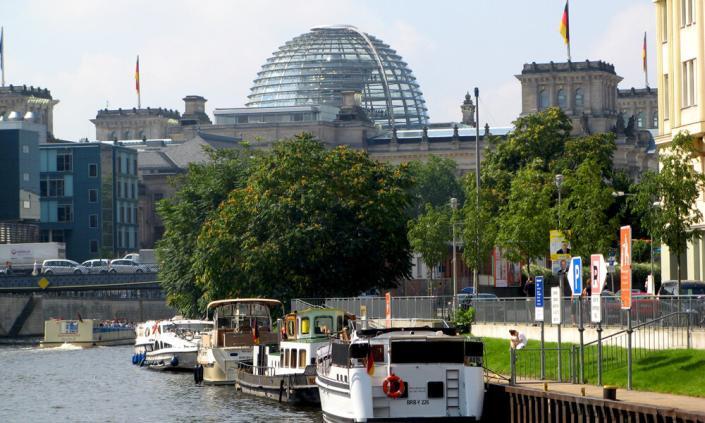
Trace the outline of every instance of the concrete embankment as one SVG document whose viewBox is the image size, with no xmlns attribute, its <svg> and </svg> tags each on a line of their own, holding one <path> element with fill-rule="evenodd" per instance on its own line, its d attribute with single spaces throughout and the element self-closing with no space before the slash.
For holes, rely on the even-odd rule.
<svg viewBox="0 0 705 423">
<path fill-rule="evenodd" d="M 73 298 L 72 298 L 53 297 L 36 295 L 0 295 L 0 337 L 13 336 L 42 336 L 44 331 L 44 321 L 53 318 L 75 319 L 80 314 L 83 318 L 100 319 L 124 319 L 131 322 L 138 322 L 153 319 L 163 319 L 173 317 L 176 311 L 167 306 L 164 300 Z"/>
</svg>

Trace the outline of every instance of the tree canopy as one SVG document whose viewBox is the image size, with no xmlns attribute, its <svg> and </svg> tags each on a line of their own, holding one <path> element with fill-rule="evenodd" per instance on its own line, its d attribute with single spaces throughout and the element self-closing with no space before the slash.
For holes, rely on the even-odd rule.
<svg viewBox="0 0 705 423">
<path fill-rule="evenodd" d="M 270 153 L 256 159 L 246 184 L 233 190 L 221 205 L 216 215 L 206 221 L 199 236 L 195 253 L 197 282 L 204 294 L 200 300 L 204 303 L 215 298 L 246 296 L 269 296 L 285 300 L 295 297 L 355 295 L 372 287 L 390 288 L 399 280 L 410 275 L 410 254 L 407 236 L 406 212 L 410 204 L 410 178 L 405 166 L 395 167 L 373 161 L 365 153 L 341 146 L 328 151 L 309 134 L 276 143 Z"/>
</svg>

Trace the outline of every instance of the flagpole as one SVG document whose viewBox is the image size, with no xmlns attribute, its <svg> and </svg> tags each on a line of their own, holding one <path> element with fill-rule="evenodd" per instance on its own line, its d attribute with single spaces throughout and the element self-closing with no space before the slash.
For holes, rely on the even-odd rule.
<svg viewBox="0 0 705 423">
<path fill-rule="evenodd" d="M 2 73 L 2 87 L 5 87 L 5 73 L 4 52 L 4 27 L 0 27 L 0 61 Z"/>
<path fill-rule="evenodd" d="M 644 35 L 643 56 L 644 54 L 643 61 L 643 65 L 645 77 L 645 87 L 647 88 L 649 87 L 648 78 L 648 73 L 647 54 L 646 33 L 645 31 Z"/>
<path fill-rule="evenodd" d="M 138 110 L 141 109 L 141 91 L 139 69 L 139 55 L 137 55 L 136 77 L 136 84 L 138 100 Z"/>
</svg>

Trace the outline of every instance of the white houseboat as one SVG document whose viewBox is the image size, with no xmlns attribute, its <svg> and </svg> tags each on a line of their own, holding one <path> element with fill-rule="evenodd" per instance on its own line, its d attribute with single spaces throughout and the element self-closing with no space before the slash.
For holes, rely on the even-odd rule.
<svg viewBox="0 0 705 423">
<path fill-rule="evenodd" d="M 253 346 L 260 344 L 275 344 L 279 342 L 279 336 L 272 328 L 271 310 L 279 308 L 283 311 L 283 306 L 281 302 L 273 299 L 250 298 L 248 299 L 227 299 L 210 302 L 207 307 L 208 314 L 212 316 L 211 331 L 203 334 L 199 346 L 197 359 L 198 365 L 195 370 L 194 377 L 197 383 L 202 382 L 206 384 L 235 384 L 239 363 L 252 364 Z"/>
<path fill-rule="evenodd" d="M 135 332 L 133 327 L 120 323 L 90 319 L 67 320 L 61 319 L 53 319 L 45 321 L 45 332 L 43 341 L 40 342 L 40 347 L 55 347 L 64 344 L 70 344 L 83 347 L 87 347 L 109 345 L 128 345 L 134 342 L 135 338 Z"/>
<path fill-rule="evenodd" d="M 284 402 L 299 404 L 320 404 L 318 388 L 315 382 L 316 367 L 315 362 L 317 349 L 328 344 L 331 336 L 338 336 L 347 332 L 344 328 L 347 323 L 343 311 L 335 309 L 311 308 L 286 315 L 283 322 L 283 334 L 280 344 L 261 344 L 254 347 L 253 356 L 253 365 L 242 365 L 237 374 L 237 387 L 243 392 Z"/>
<path fill-rule="evenodd" d="M 480 421 L 484 397 L 483 360 L 483 343 L 456 335 L 455 329 L 439 322 L 425 322 L 423 327 L 414 327 L 413 322 L 369 321 L 368 329 L 356 328 L 350 342 L 338 339 L 331 340 L 329 344 L 318 351 L 316 381 L 319 387 L 324 421 L 331 422 L 406 421 Z"/>
<path fill-rule="evenodd" d="M 133 363 L 155 369 L 186 370 L 193 371 L 197 361 L 198 345 L 204 332 L 209 332 L 212 328 L 212 322 L 208 321 L 184 319 L 178 316 L 169 320 L 155 321 L 148 322 L 137 329 L 138 336 L 135 343 L 136 357 L 133 356 Z"/>
</svg>

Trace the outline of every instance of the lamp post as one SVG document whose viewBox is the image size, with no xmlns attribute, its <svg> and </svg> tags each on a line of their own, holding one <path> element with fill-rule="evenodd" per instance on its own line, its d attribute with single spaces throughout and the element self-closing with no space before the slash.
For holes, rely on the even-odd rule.
<svg viewBox="0 0 705 423">
<path fill-rule="evenodd" d="M 476 168 L 476 199 L 477 215 L 479 218 L 480 205 L 480 163 L 479 132 L 480 123 L 479 116 L 479 88 L 475 86 L 474 90 L 476 111 L 476 131 L 475 146 Z M 479 267 L 480 259 L 479 261 L 480 249 L 480 224 L 479 219 L 476 226 L 476 246 L 477 262 L 473 270 L 473 294 L 477 296 L 479 288 Z"/>
<path fill-rule="evenodd" d="M 557 328 L 557 334 L 558 354 L 557 358 L 558 376 L 559 381 L 562 381 L 561 338 L 561 323 L 558 323 Z M 558 192 L 558 230 L 561 230 L 560 216 L 561 196 L 561 187 L 563 180 L 563 175 L 558 173 L 555 177 L 555 182 Z M 562 306 L 562 301 L 564 289 L 563 274 L 559 268 L 559 287 L 560 291 L 559 302 L 559 312 L 562 320 L 563 309 Z"/>
<path fill-rule="evenodd" d="M 450 199 L 450 204 L 452 211 L 451 221 L 452 229 L 452 246 L 453 250 L 452 257 L 452 277 L 453 293 L 452 308 L 454 312 L 457 307 L 457 282 L 456 249 L 456 242 L 455 213 L 457 209 L 458 203 L 457 198 L 454 197 Z"/>
</svg>

